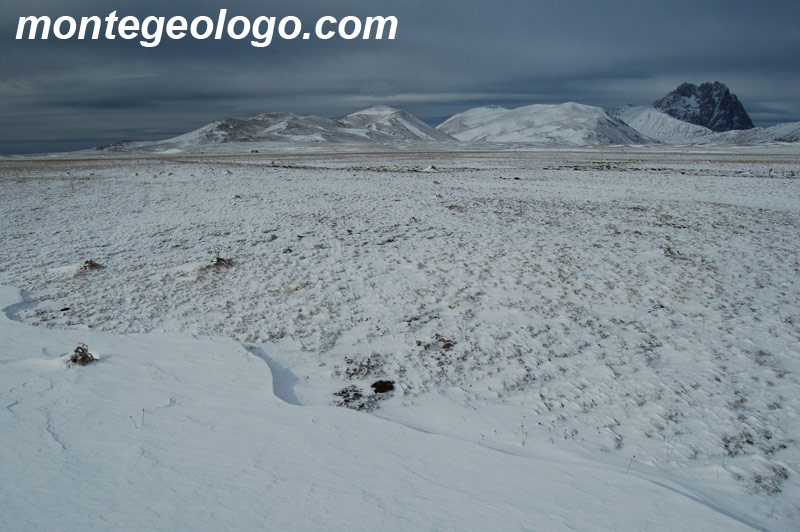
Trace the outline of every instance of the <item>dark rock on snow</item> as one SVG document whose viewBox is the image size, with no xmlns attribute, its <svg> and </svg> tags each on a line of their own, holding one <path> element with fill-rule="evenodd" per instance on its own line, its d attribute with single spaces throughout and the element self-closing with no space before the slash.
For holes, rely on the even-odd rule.
<svg viewBox="0 0 800 532">
<path fill-rule="evenodd" d="M 735 94 L 731 94 L 727 86 L 719 82 L 706 82 L 698 86 L 688 83 L 683 83 L 674 91 L 655 102 L 652 106 L 679 120 L 706 127 L 715 132 L 752 129 L 754 125 Z"/>
</svg>

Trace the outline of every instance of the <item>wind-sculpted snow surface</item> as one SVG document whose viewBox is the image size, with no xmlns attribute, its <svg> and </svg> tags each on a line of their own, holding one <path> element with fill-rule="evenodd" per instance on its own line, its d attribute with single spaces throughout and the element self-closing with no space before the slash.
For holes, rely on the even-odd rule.
<svg viewBox="0 0 800 532">
<path fill-rule="evenodd" d="M 4 530 L 109 530 L 131 531 L 396 530 L 514 530 L 530 528 L 557 531 L 584 530 L 671 530 L 748 531 L 751 526 L 668 481 L 637 476 L 582 460 L 526 457 L 483 447 L 476 443 L 416 431 L 402 425 L 332 407 L 300 408 L 286 405 L 270 393 L 270 373 L 266 364 L 232 341 L 171 334 L 118 336 L 88 331 L 44 331 L 4 319 L 0 317 L 0 385 L 3 459 L 0 463 L 0 527 Z M 65 351 L 85 340 L 99 360 L 85 367 L 67 367 Z M 14 290 L 0 286 L 0 306 L 14 302 Z"/>
<path fill-rule="evenodd" d="M 29 325 L 70 330 L 70 344 L 47 352 L 65 354 L 95 330 L 119 333 L 174 332 L 231 338 L 238 363 L 260 368 L 270 400 L 255 397 L 249 403 L 285 404 L 271 394 L 321 413 L 357 391 L 372 400 L 373 414 L 428 433 L 447 434 L 446 448 L 477 444 L 514 455 L 592 464 L 663 484 L 763 530 L 794 530 L 799 519 L 800 476 L 797 441 L 800 436 L 800 309 L 800 184 L 796 146 L 748 149 L 598 149 L 481 153 L 402 153 L 102 159 L 47 159 L 2 162 L 0 281 L 29 292 L 34 304 L 13 306 L 13 315 Z M 133 370 L 140 355 L 145 366 L 154 357 L 126 348 L 101 348 L 99 364 L 80 371 Z M 61 437 L 66 428 L 40 414 L 37 437 L 72 450 L 77 442 Z M 294 482 L 288 472 L 266 460 L 268 452 L 252 463 L 284 482 Z M 505 468 L 483 477 L 506 498 Z M 667 526 L 656 517 L 645 527 L 619 525 L 619 529 L 680 529 L 677 517 Z M 394 391 L 373 398 L 370 386 L 380 379 L 394 382 Z M 129 416 L 156 406 L 132 402 L 120 414 L 133 430 Z M 162 454 L 155 463 L 178 477 L 186 471 Z M 388 514 L 406 516 L 381 495 L 374 503 Z M 30 390 L 50 386 L 29 367 Z M 148 446 L 135 439 L 133 455 L 151 456 Z M 282 373 L 273 387 L 265 360 Z M 456 522 L 418 527 L 464 529 Z M 532 488 L 516 484 L 526 473 L 507 485 L 512 492 Z M 567 519 L 539 529 L 569 529 Z M 441 471 L 430 485 L 459 474 Z M 408 436 L 393 432 L 377 446 Z M 577 508 L 582 504 L 568 496 L 557 499 Z M 697 521 L 686 529 L 713 529 Z M 620 480 L 632 494 L 641 488 Z M 84 268 L 89 259 L 103 268 Z M 105 441 L 90 434 L 81 441 Z"/>
</svg>

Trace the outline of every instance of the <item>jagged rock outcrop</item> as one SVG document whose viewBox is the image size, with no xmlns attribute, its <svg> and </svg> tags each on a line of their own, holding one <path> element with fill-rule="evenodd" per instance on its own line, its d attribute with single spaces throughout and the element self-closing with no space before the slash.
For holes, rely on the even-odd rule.
<svg viewBox="0 0 800 532">
<path fill-rule="evenodd" d="M 752 129 L 754 126 L 743 106 L 735 94 L 731 94 L 727 86 L 720 82 L 706 82 L 698 86 L 688 83 L 683 83 L 674 91 L 653 103 L 653 107 L 657 108 L 675 118 L 693 124 L 705 127 L 715 132 Z"/>
</svg>

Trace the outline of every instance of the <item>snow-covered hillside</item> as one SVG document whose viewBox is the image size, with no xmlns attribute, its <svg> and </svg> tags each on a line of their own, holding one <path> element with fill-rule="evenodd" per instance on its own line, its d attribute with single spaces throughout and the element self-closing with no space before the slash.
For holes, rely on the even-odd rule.
<svg viewBox="0 0 800 532">
<path fill-rule="evenodd" d="M 161 151 L 172 149 L 206 148 L 210 145 L 217 145 L 229 143 L 253 143 L 326 144 L 359 144 L 370 143 L 393 144 L 413 142 L 451 142 L 455 140 L 407 113 L 387 106 L 375 106 L 352 114 L 340 120 L 336 120 L 312 115 L 302 116 L 284 112 L 264 113 L 245 120 L 228 118 L 210 123 L 194 131 L 172 138 L 155 142 L 136 142 L 116 143 L 102 148 L 107 151 Z"/>
<path fill-rule="evenodd" d="M 0 478 L 0 530 L 102 529 L 210 529 L 344 529 L 356 522 L 393 529 L 696 530 L 749 528 L 777 532 L 795 531 L 800 520 L 800 355 L 799 144 L 742 148 L 650 146 L 559 150 L 540 148 L 475 152 L 289 153 L 111 157 L 107 155 L 0 160 L 0 283 L 15 287 L 0 293 L 0 419 Z M 82 341 L 101 358 L 95 365 L 67 369 L 63 360 Z M 392 393 L 373 394 L 376 381 L 393 381 Z"/>
<path fill-rule="evenodd" d="M 368 131 L 367 136 L 378 141 L 405 140 L 420 141 L 418 140 L 448 142 L 455 140 L 452 137 L 432 127 L 406 112 L 383 105 L 377 105 L 367 109 L 351 114 L 340 121 L 352 129 L 363 129 Z"/>
<path fill-rule="evenodd" d="M 744 130 L 737 130 L 715 133 L 707 128 L 678 120 L 655 108 L 646 106 L 623 106 L 613 111 L 611 115 L 623 121 L 644 135 L 662 142 L 670 144 L 709 144 L 732 145 L 783 142 L 797 142 L 800 138 L 800 122 L 786 123 L 766 128 L 755 128 Z"/>
<path fill-rule="evenodd" d="M 753 529 L 666 479 L 650 478 L 583 460 L 529 456 L 497 450 L 480 443 L 426 433 L 383 419 L 333 407 L 301 407 L 285 403 L 272 392 L 278 377 L 270 371 L 268 354 L 254 355 L 232 340 L 165 334 L 119 336 L 86 330 L 52 331 L 17 323 L 0 313 L 0 386 L 3 458 L 0 462 L 0 529 L 8 531 L 98 530 L 247 531 L 444 530 L 659 530 L 667 523 L 672 531 L 747 531 Z M 74 347 L 84 343 L 97 361 L 84 366 L 68 366 L 67 359 Z M 0 306 L 10 315 L 23 300 L 16 290 L 0 286 Z"/>
<path fill-rule="evenodd" d="M 509 110 L 498 106 L 483 107 L 469 110 L 455 115 L 438 126 L 438 129 L 462 141 L 485 141 L 499 143 L 527 143 L 545 145 L 567 145 L 574 146 L 646 143 L 651 141 L 623 122 L 610 116 L 601 108 L 572 103 L 556 105 L 532 105 Z"/>
<path fill-rule="evenodd" d="M 688 144 L 696 141 L 701 137 L 706 137 L 714 133 L 710 129 L 679 120 L 650 106 L 624 106 L 612 111 L 611 115 L 623 121 L 642 134 L 646 136 L 664 143 L 679 144 Z"/>
<path fill-rule="evenodd" d="M 734 131 L 729 131 L 708 137 L 707 141 L 711 143 L 728 144 L 746 144 L 776 142 L 796 142 L 800 141 L 800 122 L 794 122 L 790 123 L 785 123 L 766 128 L 755 128 L 746 130 Z"/>
<path fill-rule="evenodd" d="M 510 111 L 506 108 L 496 105 L 490 105 L 482 107 L 473 108 L 457 114 L 446 120 L 436 128 L 441 131 L 450 132 L 451 135 L 458 134 L 465 132 L 504 116 Z"/>
</svg>

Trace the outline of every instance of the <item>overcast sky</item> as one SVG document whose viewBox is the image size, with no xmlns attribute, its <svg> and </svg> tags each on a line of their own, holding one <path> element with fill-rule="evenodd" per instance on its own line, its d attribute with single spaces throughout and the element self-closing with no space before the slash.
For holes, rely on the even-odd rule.
<svg viewBox="0 0 800 532">
<path fill-rule="evenodd" d="M 447 2 L 429 0 L 375 1 L 341 0 L 267 1 L 157 0 L 117 1 L 7 0 L 0 9 L 0 154 L 85 148 L 122 139 L 158 139 L 189 131 L 220 117 L 246 117 L 269 111 L 289 111 L 337 118 L 379 102 L 403 109 L 435 125 L 453 114 L 478 105 L 497 104 L 508 107 L 571 101 L 610 108 L 626 103 L 649 104 L 684 82 L 723 81 L 737 95 L 757 126 L 800 120 L 800 1 L 719 0 L 619 1 L 581 0 L 463 0 Z M 14 40 L 19 16 L 105 16 L 115 8 L 120 16 L 215 16 L 223 7 L 233 16 L 299 16 L 309 29 L 320 16 L 397 16 L 399 23 L 396 40 L 276 40 L 269 48 L 253 48 L 247 40 L 165 40 L 156 48 L 142 48 L 137 41 Z"/>
</svg>

